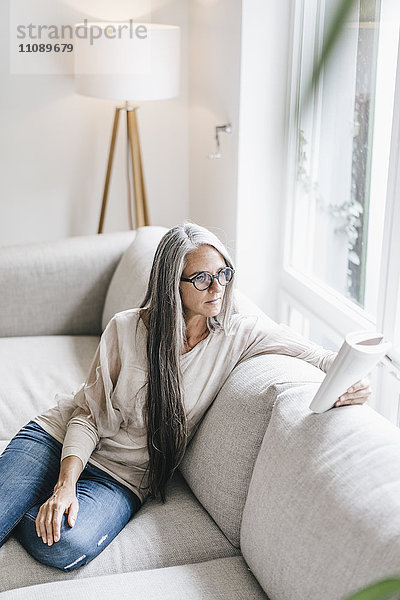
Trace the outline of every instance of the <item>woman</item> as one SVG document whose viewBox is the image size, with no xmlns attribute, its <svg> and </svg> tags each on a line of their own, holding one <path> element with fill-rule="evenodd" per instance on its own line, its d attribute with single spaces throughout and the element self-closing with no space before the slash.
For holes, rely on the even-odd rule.
<svg viewBox="0 0 400 600">
<path fill-rule="evenodd" d="M 245 358 L 264 353 L 279 353 L 299 357 L 326 371 L 335 355 L 283 326 L 272 325 L 261 317 L 243 315 L 235 312 L 232 281 L 235 272 L 229 254 L 217 237 L 204 228 L 189 222 L 169 230 L 161 240 L 155 254 L 146 295 L 140 307 L 118 313 L 111 319 L 103 333 L 86 381 L 76 393 L 58 396 L 58 404 L 23 427 L 12 440 L 0 458 L 0 545 L 13 533 L 30 554 L 43 563 L 69 571 L 88 563 L 108 545 L 149 496 L 166 501 L 166 485 L 184 456 L 186 446 L 196 426 L 236 364 Z M 361 404 L 368 400 L 370 389 L 367 380 L 358 382 L 335 404 Z"/>
</svg>

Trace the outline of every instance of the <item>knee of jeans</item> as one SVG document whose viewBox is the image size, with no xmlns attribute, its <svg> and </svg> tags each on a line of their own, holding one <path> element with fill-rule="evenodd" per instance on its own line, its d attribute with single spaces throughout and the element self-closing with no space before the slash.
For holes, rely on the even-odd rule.
<svg viewBox="0 0 400 600">
<path fill-rule="evenodd" d="M 64 572 L 75 570 L 87 564 L 90 559 L 86 553 L 81 554 L 82 550 L 78 548 L 74 549 L 71 549 L 71 553 L 57 552 L 56 551 L 50 552 L 40 552 L 35 556 L 32 552 L 32 556 L 38 560 L 43 564 L 56 568 Z"/>
<path fill-rule="evenodd" d="M 61 557 L 55 562 L 58 563 L 53 565 L 64 572 L 68 572 L 79 568 L 87 564 L 90 560 L 89 555 L 82 551 L 84 549 L 77 547 L 68 549 L 71 551 L 68 553 L 63 553 Z"/>
<path fill-rule="evenodd" d="M 23 518 L 18 529 L 18 533 L 17 538 L 31 556 L 43 564 L 57 568 L 65 572 L 71 571 L 79 568 L 89 562 L 91 553 L 80 532 L 71 528 L 62 527 L 60 540 L 49 546 L 43 542 L 42 538 L 39 538 L 36 533 L 35 522 L 32 516 L 27 513 Z"/>
<path fill-rule="evenodd" d="M 57 568 L 65 572 L 75 570 L 85 565 L 89 562 L 89 549 L 77 541 L 72 540 L 72 536 L 67 536 L 63 534 L 59 541 L 52 544 L 52 546 L 47 546 L 40 538 L 34 547 L 29 550 L 34 557 L 44 564 Z"/>
</svg>

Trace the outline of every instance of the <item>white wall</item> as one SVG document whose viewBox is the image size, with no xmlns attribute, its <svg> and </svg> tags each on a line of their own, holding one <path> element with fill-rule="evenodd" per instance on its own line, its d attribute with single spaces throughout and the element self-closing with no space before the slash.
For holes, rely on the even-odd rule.
<svg viewBox="0 0 400 600">
<path fill-rule="evenodd" d="M 0 4 L 0 155 L 0 179 L 2 183 L 0 201 L 0 245 L 55 239 L 75 235 L 96 233 L 101 204 L 115 102 L 75 95 L 72 75 L 11 75 L 9 71 L 8 51 L 9 37 L 9 1 Z M 182 38 L 182 70 L 181 93 L 180 98 L 157 102 L 142 103 L 139 113 L 139 124 L 151 223 L 172 226 L 188 216 L 188 148 L 187 109 L 188 3 L 184 0 L 151 0 L 151 21 L 180 25 Z M 125 156 L 123 151 L 124 123 L 120 123 L 119 138 L 109 197 L 109 204 L 105 224 L 105 231 L 125 230 L 129 228 L 127 214 Z M 120 0 L 110 3 L 87 0 L 75 10 L 73 1 L 63 2 L 63 15 L 70 17 L 72 23 L 85 18 L 97 20 L 122 20 L 137 17 L 132 11 L 137 4 Z M 54 10 L 50 3 L 48 11 Z M 149 15 L 138 15 L 144 19 Z"/>
<path fill-rule="evenodd" d="M 190 11 L 189 45 L 190 49 L 189 99 L 190 107 L 190 219 L 214 231 L 234 255 L 235 249 L 237 198 L 238 124 L 239 124 L 240 72 L 241 0 L 191 0 Z M 207 155 L 216 151 L 215 126 L 232 122 L 233 134 L 220 134 L 222 158 L 210 160 Z"/>
<path fill-rule="evenodd" d="M 276 297 L 277 275 L 280 262 L 285 148 L 286 93 L 290 40 L 290 0 L 189 0 L 152 0 L 151 21 L 180 25 L 182 32 L 182 89 L 179 99 L 141 104 L 139 120 L 151 223 L 170 227 L 188 218 L 213 230 L 229 248 L 238 269 L 238 283 L 272 318 L 277 316 Z M 1 54 L 0 139 L 0 174 L 2 183 L 0 203 L 0 244 L 55 239 L 72 235 L 95 233 L 99 216 L 113 115 L 113 102 L 74 95 L 72 76 L 10 76 L 8 69 L 8 25 L 7 2 L 0 5 Z M 119 140 L 110 193 L 110 207 L 106 216 L 105 231 L 128 229 L 124 157 L 122 135 Z M 85 0 L 73 22 L 86 16 L 105 20 L 130 18 L 132 2 L 123 0 L 113 3 Z M 215 126 L 232 122 L 233 134 L 221 134 L 222 159 L 209 160 L 208 154 L 215 151 Z M 65 0 L 68 9 L 73 11 L 73 0 Z"/>
<path fill-rule="evenodd" d="M 288 75 L 291 58 L 291 20 L 292 0 L 243 0 L 239 145 L 238 168 L 238 204 L 236 230 L 238 285 L 271 317 L 278 320 L 278 283 L 283 256 L 284 209 L 286 189 L 286 148 L 288 109 L 287 97 L 289 80 Z"/>
<path fill-rule="evenodd" d="M 277 318 L 277 284 L 281 254 L 282 209 L 285 190 L 285 156 L 287 75 L 289 59 L 291 16 L 291 0 L 192 0 L 190 14 L 190 67 L 189 90 L 190 116 L 190 215 L 192 219 L 211 229 L 227 244 L 236 262 L 239 287 L 273 318 Z M 214 151 L 214 126 L 232 121 L 233 135 L 221 134 L 222 156 L 221 160 L 209 160 L 207 154 Z"/>
</svg>

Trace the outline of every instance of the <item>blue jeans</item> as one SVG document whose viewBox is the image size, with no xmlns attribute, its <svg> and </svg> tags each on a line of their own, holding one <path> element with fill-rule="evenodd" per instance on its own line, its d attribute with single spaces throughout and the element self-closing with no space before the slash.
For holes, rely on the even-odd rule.
<svg viewBox="0 0 400 600">
<path fill-rule="evenodd" d="M 66 571 L 74 570 L 86 564 L 96 556 L 109 544 L 141 506 L 141 501 L 131 490 L 100 469 L 88 464 L 82 472 L 76 485 L 76 491 L 79 507 L 76 523 L 72 529 L 67 523 L 67 514 L 63 516 L 59 541 L 48 547 L 36 534 L 35 521 L 41 505 L 51 496 L 59 474 L 62 445 L 37 424 L 31 421 L 21 429 L 11 441 L 0 457 L 0 547 L 12 533 L 28 552 L 40 562 Z"/>
</svg>

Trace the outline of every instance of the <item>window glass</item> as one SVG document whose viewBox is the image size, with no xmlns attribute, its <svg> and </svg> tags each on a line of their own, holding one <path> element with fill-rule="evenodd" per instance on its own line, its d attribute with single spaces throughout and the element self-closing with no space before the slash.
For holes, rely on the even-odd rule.
<svg viewBox="0 0 400 600">
<path fill-rule="evenodd" d="M 375 316 L 377 311 L 377 285 L 367 285 L 379 280 L 379 269 L 382 238 L 382 221 L 378 218 L 371 222 L 370 215 L 377 212 L 376 206 L 371 207 L 372 201 L 379 204 L 378 212 L 384 215 L 385 193 L 381 192 L 376 199 L 370 194 L 374 162 L 382 159 L 374 153 L 375 110 L 380 8 L 380 0 L 361 0 L 355 7 L 346 23 L 331 57 L 325 67 L 311 102 L 300 109 L 297 144 L 297 177 L 293 210 L 291 265 L 300 271 L 320 280 Z M 308 24 L 303 29 L 303 49 L 301 61 L 300 87 L 304 90 L 305 80 L 318 49 L 323 43 L 337 6 L 337 0 L 328 0 L 320 3 L 315 20 L 314 45 L 304 39 L 310 33 Z M 315 3 L 305 3 L 304 21 L 307 22 L 307 7 L 312 5 L 315 14 Z M 369 243 L 374 253 L 368 253 Z"/>
</svg>

